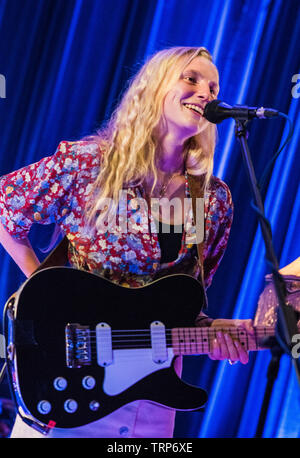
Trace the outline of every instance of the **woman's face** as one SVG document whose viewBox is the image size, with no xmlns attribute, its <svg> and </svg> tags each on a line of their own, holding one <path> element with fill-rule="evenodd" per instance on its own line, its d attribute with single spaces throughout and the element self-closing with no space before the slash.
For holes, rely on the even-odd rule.
<svg viewBox="0 0 300 458">
<path fill-rule="evenodd" d="M 209 122 L 203 116 L 203 111 L 207 103 L 216 98 L 219 91 L 219 79 L 218 72 L 214 64 L 205 57 L 199 56 L 191 61 L 183 71 L 179 79 L 165 97 L 163 110 L 164 116 L 164 130 L 184 140 L 198 134 L 206 128 Z"/>
</svg>

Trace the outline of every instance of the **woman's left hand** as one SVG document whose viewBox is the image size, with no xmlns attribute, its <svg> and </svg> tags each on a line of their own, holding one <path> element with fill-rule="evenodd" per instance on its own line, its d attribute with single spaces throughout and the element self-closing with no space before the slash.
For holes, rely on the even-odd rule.
<svg viewBox="0 0 300 458">
<path fill-rule="evenodd" d="M 254 331 L 253 325 L 251 319 L 242 320 L 236 319 L 215 319 L 210 326 L 220 330 L 216 330 L 216 334 L 217 338 L 214 339 L 212 343 L 212 351 L 207 355 L 213 360 L 221 360 L 228 359 L 231 364 L 239 361 L 243 364 L 248 363 L 249 359 L 249 355 L 247 349 L 246 351 L 239 341 L 235 340 L 227 333 L 221 330 L 225 328 L 244 328 L 246 332 L 253 335 Z"/>
</svg>

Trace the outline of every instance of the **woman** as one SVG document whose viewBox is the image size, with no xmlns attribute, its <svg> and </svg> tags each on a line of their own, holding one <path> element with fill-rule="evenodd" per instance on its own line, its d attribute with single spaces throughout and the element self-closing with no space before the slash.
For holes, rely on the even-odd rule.
<svg viewBox="0 0 300 458">
<path fill-rule="evenodd" d="M 204 281 L 207 289 L 226 249 L 232 217 L 232 205 L 230 192 L 224 182 L 212 176 L 214 148 L 216 135 L 215 126 L 202 117 L 205 104 L 217 97 L 219 86 L 218 72 L 208 51 L 204 48 L 177 47 L 157 52 L 142 68 L 132 81 L 108 124 L 94 136 L 78 142 L 61 142 L 54 155 L 2 178 L 1 223 L 1 243 L 26 275 L 30 276 L 40 264 L 27 238 L 30 227 L 35 222 L 44 224 L 55 222 L 67 236 L 69 241 L 69 259 L 72 266 L 86 268 L 124 286 L 134 287 L 146 284 L 159 277 L 173 271 L 189 273 L 195 277 L 199 276 L 195 255 L 194 234 L 191 211 L 185 216 L 184 205 L 178 205 L 166 220 L 168 202 L 173 198 L 182 203 L 189 194 L 186 174 L 205 176 L 205 208 L 206 216 L 204 254 Z M 94 424 L 66 431 L 56 430 L 50 433 L 50 437 L 158 437 L 172 437 L 175 412 L 144 401 L 129 404 Z M 227 359 L 244 363 L 248 362 L 248 354 L 239 343 L 220 331 L 213 343 L 210 355 L 212 359 Z M 201 310 L 197 320 L 198 326 L 242 326 L 252 333 L 252 320 L 211 320 Z M 119 224 L 124 215 L 120 213 L 122 190 L 126 190 L 126 218 L 131 224 L 130 232 L 124 233 L 114 225 L 109 225 L 110 217 L 117 210 Z M 17 420 L 12 437 L 41 436 Z M 170 234 L 157 233 L 160 222 L 171 228 Z M 156 208 L 152 205 L 152 199 L 160 199 Z M 142 200 L 150 205 L 139 205 Z"/>
</svg>

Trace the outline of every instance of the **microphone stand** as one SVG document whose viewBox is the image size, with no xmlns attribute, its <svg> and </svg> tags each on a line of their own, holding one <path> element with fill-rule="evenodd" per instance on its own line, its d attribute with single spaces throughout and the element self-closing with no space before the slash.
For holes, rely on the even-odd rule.
<svg viewBox="0 0 300 458">
<path fill-rule="evenodd" d="M 272 243 L 272 235 L 270 226 L 264 215 L 264 208 L 256 177 L 247 141 L 248 135 L 246 128 L 247 121 L 243 120 L 235 119 L 235 135 L 240 143 L 242 155 L 254 200 L 258 213 L 258 217 L 265 245 L 266 254 L 266 258 L 272 269 L 273 279 L 279 306 L 278 308 L 276 329 L 275 336 L 275 343 L 271 344 L 271 351 L 272 357 L 268 369 L 268 379 L 255 437 L 262 437 L 264 427 L 267 413 L 272 391 L 279 369 L 280 359 L 283 353 L 287 353 L 291 356 L 291 347 L 292 336 L 299 333 L 297 326 L 297 320 L 295 311 L 290 307 L 286 305 L 286 289 L 284 281 L 278 270 L 279 266 Z M 292 358 L 298 381 L 300 386 L 300 358 Z"/>
</svg>

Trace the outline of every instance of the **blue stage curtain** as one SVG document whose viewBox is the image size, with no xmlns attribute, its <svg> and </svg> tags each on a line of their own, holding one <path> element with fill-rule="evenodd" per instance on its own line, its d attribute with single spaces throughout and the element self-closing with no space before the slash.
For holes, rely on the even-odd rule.
<svg viewBox="0 0 300 458">
<path fill-rule="evenodd" d="M 282 267 L 300 255 L 299 134 L 300 130 L 299 95 L 292 78 L 300 72 L 300 25 L 299 0 L 22 0 L 0 0 L 0 72 L 1 76 L 0 125 L 1 175 L 52 154 L 61 140 L 76 139 L 92 131 L 109 116 L 126 82 L 135 72 L 147 56 L 162 48 L 181 45 L 206 46 L 212 53 L 220 72 L 221 90 L 219 98 L 227 102 L 276 108 L 293 119 L 295 131 L 292 141 L 282 152 L 268 177 L 263 195 L 267 216 L 272 224 L 274 247 Z M 209 292 L 210 314 L 214 317 L 253 318 L 255 313 L 258 297 L 264 286 L 264 276 L 268 271 L 264 256 L 264 246 L 255 213 L 251 206 L 251 195 L 238 145 L 234 133 L 234 121 L 225 121 L 219 127 L 219 139 L 215 159 L 215 174 L 225 180 L 231 188 L 235 207 L 235 216 L 228 248 Z M 214 362 L 205 357 L 187 357 L 184 372 L 186 380 L 207 389 L 210 396 L 205 412 L 178 413 L 176 437 L 254 437 L 264 392 L 270 352 L 252 353 L 249 364 L 231 366 L 226 362 Z M 289 356 L 282 356 L 278 378 L 273 391 L 263 437 L 300 437 L 299 387 Z M 258 178 L 287 135 L 286 121 L 281 119 L 253 121 L 249 127 L 249 145 Z M 25 278 L 1 247 L 1 307 Z M 31 239 L 36 248 L 46 245 L 53 227 L 33 228 Z"/>
</svg>

